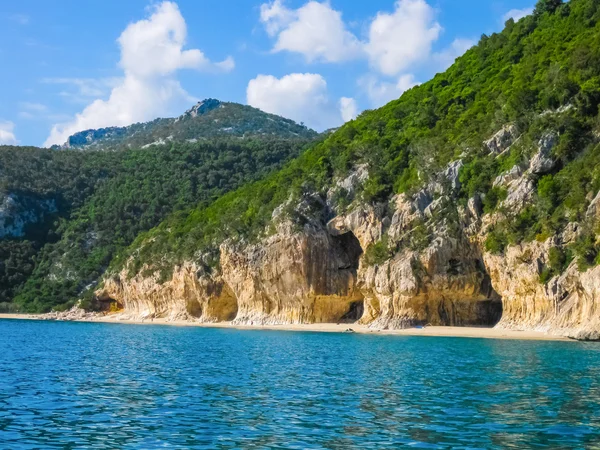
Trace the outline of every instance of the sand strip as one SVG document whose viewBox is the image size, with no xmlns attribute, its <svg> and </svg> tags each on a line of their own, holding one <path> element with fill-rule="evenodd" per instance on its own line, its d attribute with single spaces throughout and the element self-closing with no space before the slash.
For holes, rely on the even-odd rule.
<svg viewBox="0 0 600 450">
<path fill-rule="evenodd" d="M 420 328 L 413 328 L 398 330 L 375 330 L 363 325 L 353 324 L 316 324 L 294 325 L 266 325 L 246 326 L 234 325 L 230 322 L 214 323 L 201 323 L 190 321 L 170 321 L 166 319 L 148 319 L 143 321 L 131 320 L 121 320 L 114 316 L 108 316 L 91 320 L 78 320 L 78 322 L 89 322 L 123 324 L 146 325 L 193 326 L 211 328 L 224 328 L 248 330 L 275 330 L 279 331 L 324 332 L 342 333 L 350 329 L 356 333 L 380 335 L 415 336 L 444 337 L 483 338 L 496 339 L 541 340 L 564 341 L 571 341 L 567 338 L 536 331 L 524 331 L 479 327 L 454 327 L 432 326 Z M 23 314 L 0 314 L 0 319 L 39 320 L 39 316 Z"/>
</svg>

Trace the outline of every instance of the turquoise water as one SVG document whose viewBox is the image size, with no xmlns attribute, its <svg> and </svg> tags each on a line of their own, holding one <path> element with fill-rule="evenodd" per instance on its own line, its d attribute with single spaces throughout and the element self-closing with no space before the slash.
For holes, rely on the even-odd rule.
<svg viewBox="0 0 600 450">
<path fill-rule="evenodd" d="M 421 448 L 600 448 L 600 345 L 591 343 L 516 341 L 231 330 L 150 326 L 14 321 L 0 320 L 0 449 L 59 448 L 298 448 Z"/>
</svg>

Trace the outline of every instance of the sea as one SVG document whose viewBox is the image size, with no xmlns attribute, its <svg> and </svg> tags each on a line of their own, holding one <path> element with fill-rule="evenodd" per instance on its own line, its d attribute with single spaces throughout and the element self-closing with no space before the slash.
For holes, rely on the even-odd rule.
<svg viewBox="0 0 600 450">
<path fill-rule="evenodd" d="M 464 338 L 391 336 L 358 334 L 268 331 L 146 325 L 0 320 L 0 449 L 369 449 L 392 448 L 435 449 L 589 449 L 600 448 L 600 343 L 528 341 Z"/>
</svg>

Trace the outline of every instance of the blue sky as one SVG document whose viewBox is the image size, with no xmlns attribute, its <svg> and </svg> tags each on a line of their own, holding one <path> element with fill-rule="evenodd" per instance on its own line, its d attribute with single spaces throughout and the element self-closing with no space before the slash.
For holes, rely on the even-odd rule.
<svg viewBox="0 0 600 450">
<path fill-rule="evenodd" d="M 519 17 L 531 11 L 533 0 L 332 0 L 323 2 L 300 0 L 195 0 L 159 1 L 137 0 L 53 0 L 4 0 L 0 7 L 0 144 L 45 145 L 64 142 L 69 134 L 83 129 L 130 123 L 179 115 L 197 100 L 209 97 L 248 104 L 301 121 L 319 130 L 339 125 L 365 109 L 381 106 L 417 83 L 427 81 L 482 36 L 500 30 L 507 16 Z"/>
</svg>

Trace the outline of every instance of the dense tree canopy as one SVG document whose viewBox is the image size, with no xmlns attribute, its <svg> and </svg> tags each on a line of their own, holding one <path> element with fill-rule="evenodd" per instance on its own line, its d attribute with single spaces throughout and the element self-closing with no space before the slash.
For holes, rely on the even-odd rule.
<svg viewBox="0 0 600 450">
<path fill-rule="evenodd" d="M 208 143 L 175 143 L 142 150 L 127 150 L 119 152 L 91 151 L 58 151 L 38 149 L 0 148 L 0 164 L 5 171 L 1 186 L 2 192 L 57 200 L 58 210 L 55 214 L 47 215 L 44 222 L 31 224 L 24 239 L 0 239 L 0 257 L 4 256 L 0 269 L 0 304 L 4 304 L 3 309 L 15 309 L 7 304 L 14 298 L 21 311 L 43 311 L 57 305 L 71 302 L 82 294 L 103 272 L 116 252 L 130 244 L 139 233 L 155 226 L 170 213 L 208 203 L 227 191 L 264 176 L 299 154 L 308 141 L 270 138 L 241 140 L 219 140 Z"/>
</svg>

